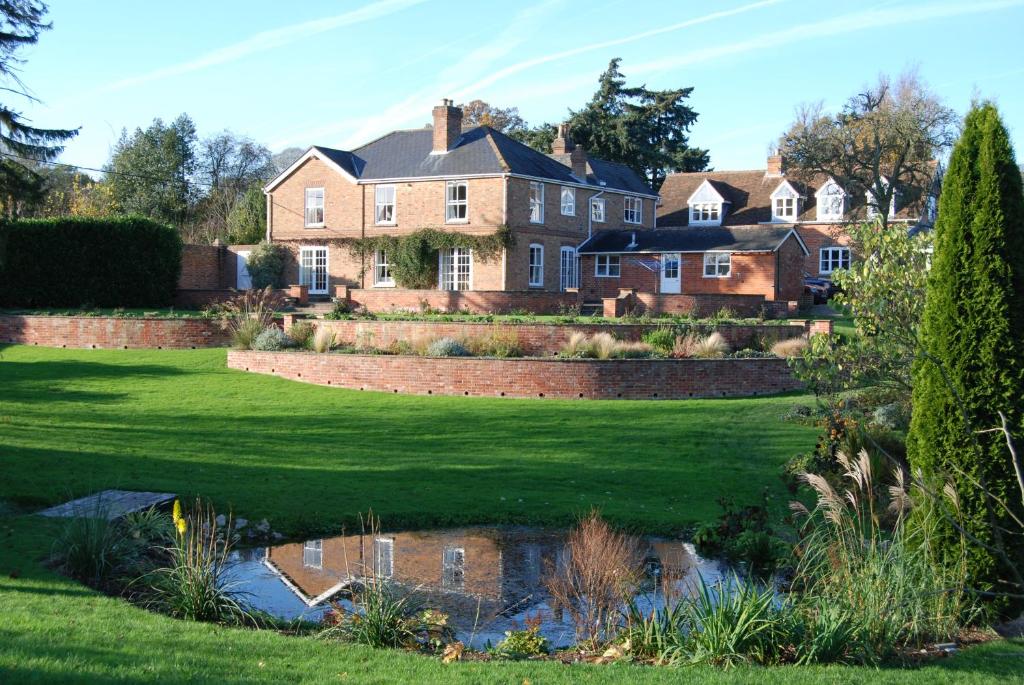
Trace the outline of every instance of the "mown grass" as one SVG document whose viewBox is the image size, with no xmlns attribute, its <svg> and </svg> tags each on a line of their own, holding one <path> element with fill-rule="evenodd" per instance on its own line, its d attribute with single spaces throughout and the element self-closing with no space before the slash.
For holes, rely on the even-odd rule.
<svg viewBox="0 0 1024 685">
<path fill-rule="evenodd" d="M 998 641 L 920 670 L 849 668 L 732 669 L 563 666 L 556 663 L 443 664 L 423 656 L 174 620 L 94 592 L 44 567 L 60 524 L 21 513 L 106 487 L 175 491 L 184 496 L 201 495 L 250 519 L 266 516 L 284 533 L 335 528 L 371 506 L 387 526 L 510 521 L 562 524 L 594 505 L 616 522 L 650 530 L 673 531 L 717 515 L 716 496 L 725 494 L 752 501 L 768 486 L 781 513 L 786 498 L 776 474 L 788 454 L 811 447 L 815 430 L 778 420 L 799 397 L 683 402 L 572 402 L 403 397 L 323 388 L 226 370 L 223 351 L 85 351 L 6 347 L 0 356 L 0 682 L 321 682 L 623 682 L 892 682 L 896 683 L 1007 682 L 1024 674 L 1024 645 Z"/>
</svg>

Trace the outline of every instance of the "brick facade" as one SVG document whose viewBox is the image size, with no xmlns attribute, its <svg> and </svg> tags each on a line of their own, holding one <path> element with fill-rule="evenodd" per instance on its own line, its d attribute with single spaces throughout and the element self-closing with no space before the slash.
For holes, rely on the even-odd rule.
<svg viewBox="0 0 1024 685">
<path fill-rule="evenodd" d="M 223 330 L 217 321 L 195 318 L 126 318 L 104 317 L 28 316 L 6 315 L 0 317 L 0 342 L 53 347 L 86 348 L 135 348 L 184 349 L 223 346 L 230 343 L 230 334 Z"/>
<path fill-rule="evenodd" d="M 849 247 L 852 243 L 851 238 L 843 225 L 814 223 L 815 224 L 800 224 L 793 226 L 806 245 L 809 252 L 807 256 L 802 258 L 800 269 L 814 277 L 823 276 L 827 277 L 831 274 L 820 274 L 820 251 L 822 247 L 842 246 Z"/>
<path fill-rule="evenodd" d="M 603 360 L 445 358 L 375 355 L 323 354 L 300 352 L 261 352 L 229 350 L 228 366 L 235 369 L 278 376 L 309 383 L 354 389 L 394 393 L 497 397 L 576 399 L 677 399 L 764 395 L 800 389 L 801 385 L 793 376 L 785 359 L 771 358 L 741 359 Z"/>
</svg>

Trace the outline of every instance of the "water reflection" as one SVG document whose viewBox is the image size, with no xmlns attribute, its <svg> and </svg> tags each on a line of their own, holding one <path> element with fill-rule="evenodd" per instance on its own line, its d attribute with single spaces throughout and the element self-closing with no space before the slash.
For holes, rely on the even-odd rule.
<svg viewBox="0 0 1024 685">
<path fill-rule="evenodd" d="M 476 527 L 438 531 L 415 531 L 333 537 L 239 552 L 233 574 L 252 605 L 282 618 L 319 620 L 333 600 L 348 606 L 347 591 L 371 572 L 390 579 L 397 587 L 417 592 L 429 606 L 448 613 L 460 639 L 477 647 L 502 640 L 504 631 L 523 627 L 528 617 L 540 617 L 542 633 L 559 646 L 573 642 L 574 626 L 550 606 L 544 576 L 559 564 L 564 554 L 564 533 L 523 528 Z M 671 539 L 643 538 L 649 582 L 638 600 L 647 605 L 659 605 L 661 596 L 652 592 L 655 579 L 665 573 L 683 584 L 695 580 L 698 572 L 709 582 L 716 582 L 723 573 L 718 564 L 698 558 L 690 545 Z"/>
</svg>

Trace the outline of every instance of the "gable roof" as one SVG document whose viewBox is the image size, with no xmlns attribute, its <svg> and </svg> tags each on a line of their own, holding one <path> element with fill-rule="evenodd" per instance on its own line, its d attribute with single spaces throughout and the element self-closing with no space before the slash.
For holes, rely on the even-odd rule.
<svg viewBox="0 0 1024 685">
<path fill-rule="evenodd" d="M 600 231 L 580 245 L 577 251 L 581 254 L 613 254 L 722 251 L 735 252 L 775 252 L 789 239 L 794 237 L 805 255 L 810 253 L 794 228 L 779 226 L 752 226 L 735 228 L 715 227 L 696 227 L 684 229 L 608 230 Z"/>
<path fill-rule="evenodd" d="M 798 194 L 804 198 L 797 222 L 816 222 L 817 205 L 814 200 L 816 191 L 829 182 L 830 176 L 817 174 L 802 176 L 797 174 L 769 175 L 765 169 L 754 170 L 714 171 L 670 174 L 662 186 L 657 221 L 658 227 L 689 226 L 689 199 L 705 181 L 711 183 L 729 205 L 722 222 L 722 227 L 755 225 L 772 221 L 772 194 L 784 183 L 789 183 Z M 862 193 L 852 193 L 843 189 L 847 194 L 847 207 L 846 220 L 856 220 L 866 217 L 866 199 Z M 911 203 L 898 206 L 895 220 L 918 220 L 922 213 L 923 198 Z"/>
<path fill-rule="evenodd" d="M 394 131 L 351 151 L 315 146 L 311 148 L 294 164 L 265 186 L 265 190 L 271 190 L 278 185 L 312 154 L 323 159 L 358 183 L 393 180 L 504 175 L 509 174 L 547 180 L 568 185 L 589 186 L 656 197 L 656 193 L 628 167 L 592 158 L 587 161 L 590 173 L 584 183 L 572 175 L 571 168 L 557 159 L 539 152 L 488 126 L 478 126 L 463 130 L 454 147 L 445 154 L 432 154 L 434 132 L 429 128 Z"/>
</svg>

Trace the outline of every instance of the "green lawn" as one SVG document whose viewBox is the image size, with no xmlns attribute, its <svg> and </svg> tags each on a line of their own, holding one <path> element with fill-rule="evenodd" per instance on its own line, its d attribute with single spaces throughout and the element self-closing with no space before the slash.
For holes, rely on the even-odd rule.
<svg viewBox="0 0 1024 685">
<path fill-rule="evenodd" d="M 1005 682 L 1024 673 L 1024 645 L 999 642 L 922 670 L 824 669 L 663 669 L 623 667 L 565 667 L 558 664 L 459 664 L 450 666 L 416 655 L 323 643 L 303 638 L 175 621 L 95 593 L 44 568 L 57 523 L 18 513 L 105 487 L 165 490 L 205 496 L 247 518 L 267 517 L 285 533 L 334 529 L 372 506 L 388 526 L 511 521 L 563 524 L 594 505 L 615 521 L 648 530 L 673 531 L 717 515 L 716 497 L 726 493 L 746 503 L 768 486 L 780 514 L 787 499 L 776 473 L 789 454 L 812 447 L 815 430 L 779 420 L 798 397 L 676 402 L 575 402 L 408 397 L 330 389 L 226 370 L 223 350 L 175 351 L 94 351 L 7 347 L 0 350 L 0 628 L 0 681 L 183 681 L 516 682 L 763 682 Z"/>
</svg>

